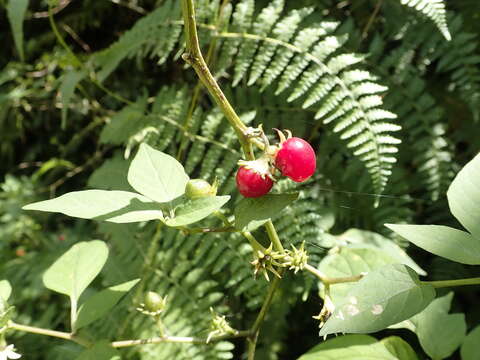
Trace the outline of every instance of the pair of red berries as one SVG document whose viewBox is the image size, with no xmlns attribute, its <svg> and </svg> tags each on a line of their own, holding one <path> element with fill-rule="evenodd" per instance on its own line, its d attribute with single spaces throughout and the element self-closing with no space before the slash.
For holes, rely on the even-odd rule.
<svg viewBox="0 0 480 360">
<path fill-rule="evenodd" d="M 314 150 L 305 140 L 296 137 L 292 137 L 280 143 L 280 148 L 274 157 L 274 161 L 275 167 L 279 169 L 281 173 L 296 182 L 303 182 L 314 174 L 316 167 L 316 158 Z M 253 198 L 260 197 L 268 193 L 273 186 L 273 182 L 268 163 L 265 159 L 260 159 L 254 161 L 248 162 L 248 165 L 241 166 L 238 171 L 236 177 L 237 188 L 243 196 Z"/>
</svg>

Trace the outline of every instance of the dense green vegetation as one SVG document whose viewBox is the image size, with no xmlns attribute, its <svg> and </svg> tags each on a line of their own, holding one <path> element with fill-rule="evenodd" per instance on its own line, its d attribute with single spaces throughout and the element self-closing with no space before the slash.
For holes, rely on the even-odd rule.
<svg viewBox="0 0 480 360">
<path fill-rule="evenodd" d="M 21 210 L 23 205 L 83 189 L 133 190 L 125 175 L 142 142 L 177 159 L 190 177 L 219 182 L 218 194 L 233 196 L 222 210 L 230 218 L 241 197 L 234 186 L 237 163 L 243 156 L 235 133 L 181 55 L 186 51 L 180 0 L 39 0 L 0 0 L 0 202 L 0 279 L 8 279 L 13 289 L 9 303 L 15 306 L 12 319 L 17 323 L 69 332 L 70 310 L 65 297 L 45 289 L 41 275 L 76 242 L 103 239 L 109 248 L 109 257 L 100 275 L 85 292 L 85 298 L 106 287 L 141 278 L 140 283 L 103 319 L 80 330 L 85 338 L 115 340 L 148 338 L 159 334 L 154 319 L 136 310 L 149 290 L 168 297 L 162 322 L 170 335 L 208 337 L 212 308 L 238 330 L 248 329 L 255 320 L 270 285 L 262 276 L 253 278 L 253 249 L 239 232 L 190 233 L 152 222 L 117 224 L 70 218 L 64 215 Z M 479 1 L 405 0 L 195 0 L 200 44 L 209 68 L 242 120 L 251 127 L 262 125 L 272 142 L 275 138 L 272 128 L 287 129 L 308 140 L 317 152 L 317 172 L 307 183 L 297 184 L 282 178 L 274 188 L 274 193 L 299 192 L 299 199 L 271 218 L 285 248 L 305 242 L 310 264 L 333 277 L 346 276 L 335 264 L 359 255 L 364 263 L 353 275 L 395 262 L 381 251 L 404 248 L 412 258 L 407 264 L 430 281 L 478 277 L 478 266 L 463 265 L 423 251 L 383 225 L 387 223 L 434 224 L 463 228 L 449 210 L 446 193 L 455 175 L 479 153 L 480 127 L 480 5 Z M 325 287 L 307 271 L 283 275 L 257 341 L 256 359 L 295 359 L 320 342 L 319 321 L 311 318 L 321 312 Z M 431 355 L 441 345 L 424 340 L 437 336 L 412 325 L 408 330 L 383 330 L 372 335 L 379 340 L 395 334 L 408 342 L 418 358 L 460 358 L 459 346 L 465 334 L 479 324 L 478 287 L 452 287 L 453 293 L 431 303 L 455 313 L 465 313 L 465 329 L 456 317 L 452 332 L 458 335 L 450 349 Z M 130 347 L 120 350 L 123 359 L 205 359 L 242 358 L 246 353 L 245 339 L 231 339 L 208 345 L 170 343 Z M 7 331 L 7 338 L 26 359 L 75 359 L 84 350 L 80 344 L 17 331 Z M 381 352 L 377 340 L 360 334 L 356 339 L 336 340 L 372 346 L 368 351 Z M 267 231 L 260 227 L 252 233 L 266 248 L 269 243 Z M 220 227 L 222 222 L 210 217 L 199 224 L 203 227 Z M 345 296 L 347 284 L 340 284 L 331 298 Z M 438 288 L 437 297 L 449 292 Z"/>
</svg>

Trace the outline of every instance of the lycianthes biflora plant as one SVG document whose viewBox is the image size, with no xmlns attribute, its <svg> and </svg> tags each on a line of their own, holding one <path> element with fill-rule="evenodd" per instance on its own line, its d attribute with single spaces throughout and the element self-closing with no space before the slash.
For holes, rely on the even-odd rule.
<svg viewBox="0 0 480 360">
<path fill-rule="evenodd" d="M 477 48 L 479 3 L 466 1 L 446 4 L 444 0 L 297 0 L 232 0 L 54 1 L 3 0 L 1 7 L 0 37 L 6 53 L 0 55 L 0 228 L 2 262 L 0 280 L 0 358 L 59 359 L 278 359 L 373 358 L 392 359 L 449 358 L 476 359 L 479 333 L 475 292 L 459 285 L 480 285 L 476 267 L 480 263 L 478 122 L 480 105 L 480 55 Z M 395 329 L 408 329 L 417 339 Z"/>
</svg>

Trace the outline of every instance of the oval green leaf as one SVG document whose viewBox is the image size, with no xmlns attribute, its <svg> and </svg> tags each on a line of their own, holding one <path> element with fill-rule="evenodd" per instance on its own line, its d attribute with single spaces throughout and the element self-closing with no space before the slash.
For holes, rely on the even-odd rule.
<svg viewBox="0 0 480 360">
<path fill-rule="evenodd" d="M 425 250 L 434 254 L 463 264 L 476 265 L 480 264 L 480 239 L 476 239 L 466 232 L 445 226 L 437 225 L 406 225 L 384 224 L 390 229 L 411 242 Z"/>
<path fill-rule="evenodd" d="M 243 198 L 238 204 L 235 209 L 235 227 L 239 230 L 252 231 L 280 213 L 283 209 L 297 199 L 299 194 L 297 193 L 293 193 L 289 194 L 268 194 L 258 198 Z"/>
<path fill-rule="evenodd" d="M 87 242 L 81 242 L 74 245 L 50 266 L 44 274 L 43 279 L 44 285 L 49 289 L 59 293 L 67 295 L 73 299 L 77 300 L 86 288 L 94 279 L 99 273 L 103 267 L 108 257 L 108 250 L 107 245 L 102 241 L 95 240 Z"/>
<path fill-rule="evenodd" d="M 364 335 L 344 335 L 324 341 L 310 350 L 299 358 L 297 360 L 321 360 L 344 359 L 365 359 L 388 360 L 398 360 L 395 356 L 390 353 L 385 347 L 372 336 Z"/>
<path fill-rule="evenodd" d="M 452 213 L 467 230 L 480 241 L 480 157 L 479 153 L 475 158 L 465 165 L 452 182 L 447 193 L 448 200 L 450 209 Z"/>
<path fill-rule="evenodd" d="M 391 264 L 371 272 L 358 282 L 353 285 L 346 297 L 340 304 L 336 304 L 336 309 L 320 331 L 320 336 L 335 333 L 368 333 L 378 331 L 411 317 L 424 309 L 435 298 L 435 291 L 432 285 L 421 284 L 416 273 L 409 267 L 399 264 Z"/>
<path fill-rule="evenodd" d="M 225 203 L 229 201 L 230 196 L 213 196 L 211 197 L 201 198 L 190 200 L 178 206 L 175 210 L 175 217 L 167 219 L 165 222 L 167 226 L 178 227 L 187 225 L 201 220 L 205 218 L 222 207 Z"/>
<path fill-rule="evenodd" d="M 135 193 L 124 191 L 94 190 L 86 190 L 68 193 L 53 199 L 29 204 L 23 207 L 24 210 L 35 210 L 51 212 L 59 212 L 69 216 L 87 219 L 92 219 L 100 221 L 108 221 L 116 223 L 124 223 L 153 220 L 156 219 L 163 219 L 163 214 L 160 205 L 143 196 Z"/>
<path fill-rule="evenodd" d="M 189 179 L 182 165 L 173 157 L 155 149 L 142 142 L 138 151 L 129 168 L 128 175 L 128 181 L 134 189 L 148 198 L 161 203 L 170 201 L 184 194 L 186 185 Z"/>
<path fill-rule="evenodd" d="M 85 302 L 80 308 L 77 315 L 77 319 L 75 325 L 75 330 L 88 325 L 96 320 L 101 318 L 107 314 L 111 308 L 115 306 L 125 294 L 131 290 L 141 279 L 136 279 L 121 284 L 110 287 L 99 292 L 87 299 Z"/>
<path fill-rule="evenodd" d="M 395 356 L 395 359 L 402 360 L 419 360 L 415 352 L 409 344 L 401 338 L 397 336 L 391 336 L 381 340 L 381 344 L 393 355 Z"/>
</svg>

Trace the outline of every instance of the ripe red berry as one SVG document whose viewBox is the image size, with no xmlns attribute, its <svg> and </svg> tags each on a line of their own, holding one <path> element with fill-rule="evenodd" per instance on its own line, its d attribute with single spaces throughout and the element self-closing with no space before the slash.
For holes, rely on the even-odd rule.
<svg viewBox="0 0 480 360">
<path fill-rule="evenodd" d="M 282 143 L 280 149 L 277 153 L 275 160 L 276 167 L 280 170 L 283 175 L 288 177 L 296 182 L 303 182 L 314 174 L 316 167 L 316 156 L 314 151 L 308 142 L 300 138 L 292 137 Z"/>
<path fill-rule="evenodd" d="M 267 174 L 263 174 L 252 168 L 248 168 L 242 165 L 237 172 L 236 179 L 237 187 L 239 191 L 244 197 L 253 198 L 260 197 L 268 193 L 271 189 L 273 185 L 273 181 Z"/>
</svg>

